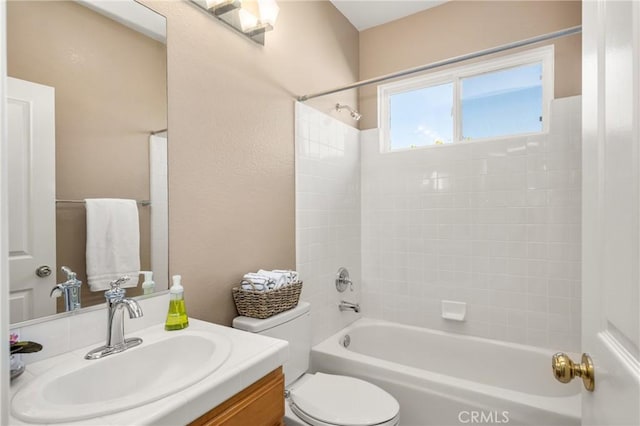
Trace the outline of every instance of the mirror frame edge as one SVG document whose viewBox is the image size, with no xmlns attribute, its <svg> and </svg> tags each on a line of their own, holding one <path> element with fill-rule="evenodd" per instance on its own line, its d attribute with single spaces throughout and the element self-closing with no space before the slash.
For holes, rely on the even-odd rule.
<svg viewBox="0 0 640 426">
<path fill-rule="evenodd" d="M 6 164 L 7 160 L 6 133 L 6 77 L 7 73 L 6 62 L 6 2 L 0 2 L 0 53 L 0 90 L 0 135 L 0 342 L 8 342 L 9 336 L 9 307 L 8 298 L 9 290 L 8 267 L 8 245 L 7 174 Z M 4 349 L 0 353 L 0 424 L 8 424 L 9 360 L 8 350 Z"/>
</svg>

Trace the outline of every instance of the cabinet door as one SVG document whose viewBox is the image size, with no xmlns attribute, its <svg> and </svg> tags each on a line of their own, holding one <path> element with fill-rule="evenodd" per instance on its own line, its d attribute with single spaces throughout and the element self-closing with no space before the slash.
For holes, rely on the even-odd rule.
<svg viewBox="0 0 640 426">
<path fill-rule="evenodd" d="M 284 407 L 284 377 L 281 366 L 247 388 L 192 422 L 189 426 L 244 426 L 248 425 L 257 426 L 274 426 L 283 425 Z"/>
</svg>

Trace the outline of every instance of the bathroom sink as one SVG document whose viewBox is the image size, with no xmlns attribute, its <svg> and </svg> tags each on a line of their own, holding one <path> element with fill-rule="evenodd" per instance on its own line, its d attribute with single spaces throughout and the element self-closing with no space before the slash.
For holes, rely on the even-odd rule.
<svg viewBox="0 0 640 426">
<path fill-rule="evenodd" d="M 167 332 L 134 333 L 144 339 L 140 346 L 97 360 L 85 360 L 80 352 L 71 361 L 63 363 L 30 381 L 15 394 L 11 404 L 13 415 L 21 420 L 37 423 L 54 423 L 74 421 L 112 414 L 157 400 L 186 388 L 210 375 L 226 361 L 231 351 L 231 344 L 228 338 L 218 334 L 187 330 Z"/>
</svg>

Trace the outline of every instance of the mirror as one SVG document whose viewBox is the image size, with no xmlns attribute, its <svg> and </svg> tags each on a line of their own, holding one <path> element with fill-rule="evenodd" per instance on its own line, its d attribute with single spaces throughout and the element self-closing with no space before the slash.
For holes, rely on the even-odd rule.
<svg viewBox="0 0 640 426">
<path fill-rule="evenodd" d="M 140 270 L 154 270 L 155 292 L 168 289 L 167 128 L 167 87 L 166 18 L 132 0 L 120 1 L 49 1 L 7 2 L 8 121 L 9 125 L 10 318 L 12 323 L 65 312 L 64 297 L 49 297 L 53 288 L 68 279 L 60 268 L 67 265 L 81 281 L 81 306 L 85 307 L 104 303 L 104 290 L 91 291 L 87 284 L 86 250 L 87 232 L 85 198 L 117 198 L 137 200 Z M 127 296 L 142 295 L 142 277 L 132 276 L 138 287 L 127 289 Z"/>
</svg>

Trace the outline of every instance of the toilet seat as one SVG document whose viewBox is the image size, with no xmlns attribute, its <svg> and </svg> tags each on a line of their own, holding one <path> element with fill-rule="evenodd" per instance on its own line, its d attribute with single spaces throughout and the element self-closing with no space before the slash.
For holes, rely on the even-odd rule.
<svg viewBox="0 0 640 426">
<path fill-rule="evenodd" d="M 315 426 L 392 426 L 398 424 L 399 412 L 399 404 L 391 395 L 378 387 L 365 381 L 351 377 L 316 373 L 308 376 L 304 382 L 289 391 L 289 401 L 291 409 L 296 415 L 309 424 Z"/>
</svg>

